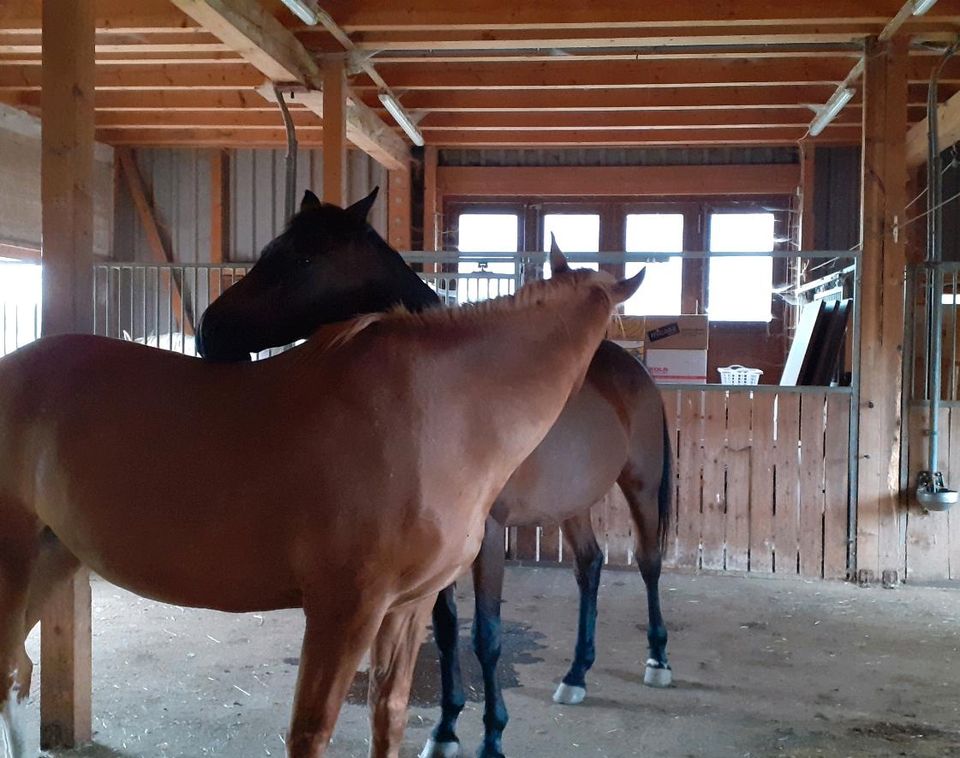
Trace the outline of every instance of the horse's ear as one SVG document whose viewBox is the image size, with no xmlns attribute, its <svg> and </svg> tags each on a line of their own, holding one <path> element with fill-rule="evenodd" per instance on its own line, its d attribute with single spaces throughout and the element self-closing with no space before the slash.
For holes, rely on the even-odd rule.
<svg viewBox="0 0 960 758">
<path fill-rule="evenodd" d="M 551 238 L 550 261 L 552 275 L 569 272 L 570 270 L 567 260 L 561 251 L 556 240 L 555 234 L 551 233 Z"/>
<path fill-rule="evenodd" d="M 366 223 L 371 209 L 379 193 L 379 186 L 375 186 L 369 195 L 346 208 L 347 213 L 348 213 L 361 223 Z"/>
<path fill-rule="evenodd" d="M 319 209 L 321 206 L 321 200 L 311 190 L 307 189 L 304 193 L 300 207 L 300 212 L 313 209 Z"/>
<path fill-rule="evenodd" d="M 644 280 L 646 272 L 644 267 L 634 276 L 627 279 L 617 281 L 613 286 L 611 290 L 611 295 L 615 303 L 620 303 L 625 301 L 634 295 Z"/>
</svg>

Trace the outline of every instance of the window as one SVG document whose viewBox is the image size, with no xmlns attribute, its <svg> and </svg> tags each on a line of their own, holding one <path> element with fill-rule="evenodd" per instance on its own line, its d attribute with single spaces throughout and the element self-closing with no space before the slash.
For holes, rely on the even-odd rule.
<svg viewBox="0 0 960 758">
<path fill-rule="evenodd" d="M 628 315 L 679 315 L 681 311 L 682 271 L 682 259 L 678 256 L 665 261 L 650 263 L 627 263 L 625 269 L 626 276 L 635 276 L 642 267 L 646 267 L 646 275 L 643 284 L 636 294 L 624 303 L 624 313 Z M 626 221 L 626 252 L 639 253 L 682 252 L 684 239 L 684 214 L 664 213 L 627 214 Z"/>
<path fill-rule="evenodd" d="M 37 264 L 5 260 L 0 260 L 0 356 L 12 352 L 19 347 L 32 341 L 39 336 L 39 328 L 41 293 L 41 266 Z"/>
<path fill-rule="evenodd" d="M 514 253 L 518 252 L 519 218 L 515 213 L 463 213 L 458 216 L 458 249 L 463 253 Z M 459 262 L 456 297 L 456 303 L 473 302 L 512 293 L 515 287 L 516 262 L 511 261 L 492 261 Z"/>
<path fill-rule="evenodd" d="M 769 321 L 771 317 L 771 301 L 773 262 L 772 256 L 731 256 L 710 259 L 707 293 L 708 315 L 711 320 L 724 321 Z M 709 215 L 709 252 L 771 252 L 774 248 L 775 217 L 773 213 L 732 213 L 718 212 Z"/>
<path fill-rule="evenodd" d="M 555 235 L 560 250 L 565 253 L 599 253 L 600 235 L 600 216 L 596 214 L 566 213 L 550 213 L 543 216 L 543 251 L 549 252 L 551 244 L 551 235 Z M 573 261 L 570 265 L 574 268 L 586 268 L 598 270 L 600 266 L 595 262 L 579 262 Z M 549 260 L 545 265 L 544 277 L 549 277 L 550 273 Z"/>
</svg>

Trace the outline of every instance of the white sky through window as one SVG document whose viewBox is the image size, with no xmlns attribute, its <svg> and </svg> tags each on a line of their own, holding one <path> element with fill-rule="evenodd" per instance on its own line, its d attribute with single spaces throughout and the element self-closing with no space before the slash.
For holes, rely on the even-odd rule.
<svg viewBox="0 0 960 758">
<path fill-rule="evenodd" d="M 624 303 L 624 313 L 628 315 L 679 315 L 681 311 L 682 259 L 678 256 L 665 261 L 645 264 L 627 263 L 625 269 L 626 276 L 633 276 L 643 267 L 647 268 L 644 281 L 637 293 Z M 684 216 L 680 214 L 645 213 L 641 214 L 629 214 L 626 219 L 626 252 L 683 252 Z"/>
<path fill-rule="evenodd" d="M 599 252 L 600 234 L 600 218 L 598 214 L 545 214 L 543 218 L 543 251 L 549 252 L 551 244 L 551 234 L 555 235 L 560 250 L 565 253 L 588 252 Z M 598 263 L 572 262 L 572 268 L 586 268 L 598 270 Z M 549 277 L 551 272 L 548 260 L 544 268 L 544 276 Z"/>
<path fill-rule="evenodd" d="M 708 282 L 707 309 L 710 320 L 735 321 L 769 321 L 771 317 L 771 295 L 773 259 L 769 256 L 734 256 L 710 258 Z M 771 252 L 774 248 L 774 213 L 715 213 L 710 216 L 710 229 L 709 252 Z"/>
</svg>

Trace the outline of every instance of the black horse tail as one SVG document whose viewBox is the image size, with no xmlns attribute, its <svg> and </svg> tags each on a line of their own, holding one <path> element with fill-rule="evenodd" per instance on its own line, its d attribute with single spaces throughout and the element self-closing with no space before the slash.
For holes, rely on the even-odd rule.
<svg viewBox="0 0 960 758">
<path fill-rule="evenodd" d="M 664 412 L 663 427 L 662 474 L 658 494 L 658 512 L 659 518 L 657 539 L 661 554 L 665 552 L 670 527 L 674 487 L 673 476 L 673 450 L 665 413 Z"/>
</svg>

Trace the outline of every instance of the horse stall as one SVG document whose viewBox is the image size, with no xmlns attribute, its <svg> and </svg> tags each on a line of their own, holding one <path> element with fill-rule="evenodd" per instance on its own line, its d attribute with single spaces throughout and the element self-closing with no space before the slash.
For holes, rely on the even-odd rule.
<svg viewBox="0 0 960 758">
<path fill-rule="evenodd" d="M 0 464 L 0 619 L 15 631 L 0 637 L 0 674 L 0 758 L 47 754 L 90 757 L 259 756 L 479 756 L 938 756 L 960 754 L 956 701 L 960 516 L 952 506 L 960 470 L 960 232 L 955 205 L 960 194 L 960 2 L 953 0 L 633 3 L 470 4 L 300 0 L 79 0 L 68 4 L 15 0 L 0 8 L 0 383 L 11 355 L 41 337 L 77 331 L 224 364 L 215 344 L 233 326 L 230 360 L 270 361 L 334 322 L 401 304 L 415 310 L 483 303 L 564 271 L 555 243 L 571 266 L 647 278 L 609 323 L 608 340 L 540 449 L 522 465 L 493 506 L 473 572 L 439 595 L 428 630 L 411 621 L 415 660 L 408 709 L 376 710 L 377 694 L 404 664 L 364 657 L 345 696 L 330 746 L 291 741 L 289 713 L 304 659 L 305 612 L 298 608 L 236 614 L 162 604 L 82 570 L 57 585 L 24 645 L 35 665 L 31 690 L 4 582 L 17 548 L 4 525 L 13 501 Z M 181 460 L 165 474 L 185 496 L 202 488 L 186 458 L 207 417 L 197 412 L 192 434 L 155 440 L 158 461 Z M 500 381 L 486 408 L 520 410 L 540 401 Z M 247 465 L 215 474 L 238 493 L 261 473 Z M 262 421 L 240 393 L 223 397 L 237 423 Z M 375 558 L 381 542 L 372 533 L 355 553 L 358 566 Z M 288 221 L 317 223 L 305 247 Z M 456 397 L 456 386 L 429 386 L 422 396 Z M 463 459 L 456 474 L 481 478 L 475 461 Z M 494 387 L 499 365 L 476 362 Z M 255 452 L 265 443 L 253 434 L 236 442 Z"/>
</svg>

